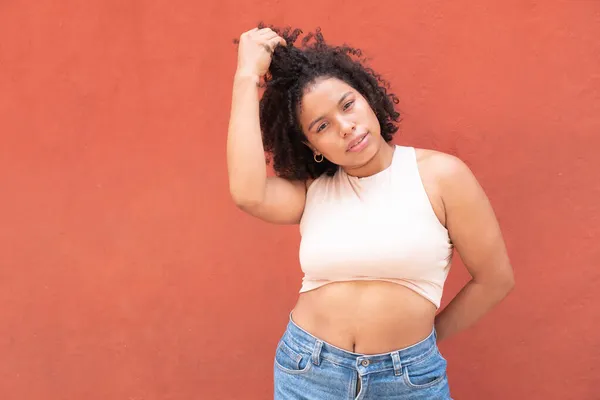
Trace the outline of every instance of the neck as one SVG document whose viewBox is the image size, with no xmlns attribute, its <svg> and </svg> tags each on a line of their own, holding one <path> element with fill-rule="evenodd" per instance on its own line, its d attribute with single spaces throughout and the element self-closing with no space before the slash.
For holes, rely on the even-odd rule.
<svg viewBox="0 0 600 400">
<path fill-rule="evenodd" d="M 395 147 L 392 143 L 388 143 L 382 138 L 379 148 L 373 157 L 366 163 L 360 166 L 350 168 L 346 167 L 342 167 L 348 175 L 356 177 L 367 177 L 378 173 L 384 170 L 390 166 L 392 161 Z"/>
</svg>

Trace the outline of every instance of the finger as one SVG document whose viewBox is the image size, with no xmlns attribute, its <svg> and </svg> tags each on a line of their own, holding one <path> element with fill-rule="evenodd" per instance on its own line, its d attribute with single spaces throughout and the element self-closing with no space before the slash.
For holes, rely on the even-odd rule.
<svg viewBox="0 0 600 400">
<path fill-rule="evenodd" d="M 278 45 L 287 46 L 287 45 L 286 41 L 282 38 L 278 36 L 271 38 L 268 43 L 273 50 Z"/>
<path fill-rule="evenodd" d="M 272 53 L 273 52 L 273 48 L 267 43 L 264 43 L 260 45 L 269 53 Z"/>
<path fill-rule="evenodd" d="M 257 28 L 255 28 L 244 32 L 240 35 L 240 39 L 245 37 L 249 37 L 254 34 L 257 30 Z"/>
<path fill-rule="evenodd" d="M 258 33 L 261 35 L 268 34 L 274 31 L 270 28 L 263 28 L 258 31 Z"/>
<path fill-rule="evenodd" d="M 271 31 L 271 32 L 266 33 L 262 35 L 261 34 L 261 39 L 268 40 L 269 40 L 273 38 L 278 36 L 276 32 Z"/>
</svg>

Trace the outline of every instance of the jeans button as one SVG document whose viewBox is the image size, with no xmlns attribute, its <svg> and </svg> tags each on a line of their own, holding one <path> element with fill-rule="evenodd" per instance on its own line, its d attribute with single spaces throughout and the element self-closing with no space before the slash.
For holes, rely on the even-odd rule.
<svg viewBox="0 0 600 400">
<path fill-rule="evenodd" d="M 362 363 L 362 366 L 366 367 L 370 364 L 369 360 L 365 359 L 366 360 L 362 360 L 361 365 Z"/>
</svg>

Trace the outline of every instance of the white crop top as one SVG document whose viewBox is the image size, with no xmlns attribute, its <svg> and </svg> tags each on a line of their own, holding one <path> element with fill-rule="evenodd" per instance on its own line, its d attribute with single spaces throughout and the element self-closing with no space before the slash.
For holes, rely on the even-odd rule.
<svg viewBox="0 0 600 400">
<path fill-rule="evenodd" d="M 301 239 L 299 253 L 301 267 L 304 275 L 300 292 L 305 292 L 333 282 L 359 280 L 378 280 L 396 283 L 412 289 L 429 300 L 439 309 L 444 285 L 449 271 L 453 248 L 447 230 L 440 222 L 435 214 L 421 180 L 417 165 L 415 148 L 396 145 L 392 161 L 389 167 L 374 175 L 361 178 L 348 175 L 341 167 L 334 176 L 321 175 L 308 187 L 305 209 L 300 224 Z"/>
</svg>

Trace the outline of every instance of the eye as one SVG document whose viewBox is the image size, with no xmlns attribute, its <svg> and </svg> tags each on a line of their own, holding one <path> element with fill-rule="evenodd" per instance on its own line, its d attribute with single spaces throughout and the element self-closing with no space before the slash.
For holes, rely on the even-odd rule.
<svg viewBox="0 0 600 400">
<path fill-rule="evenodd" d="M 344 104 L 343 109 L 344 111 L 347 110 L 354 104 L 354 100 L 352 100 Z"/>
<path fill-rule="evenodd" d="M 326 128 L 327 124 L 328 123 L 323 123 L 319 125 L 316 131 L 318 133 L 322 131 L 322 130 Z"/>
</svg>

